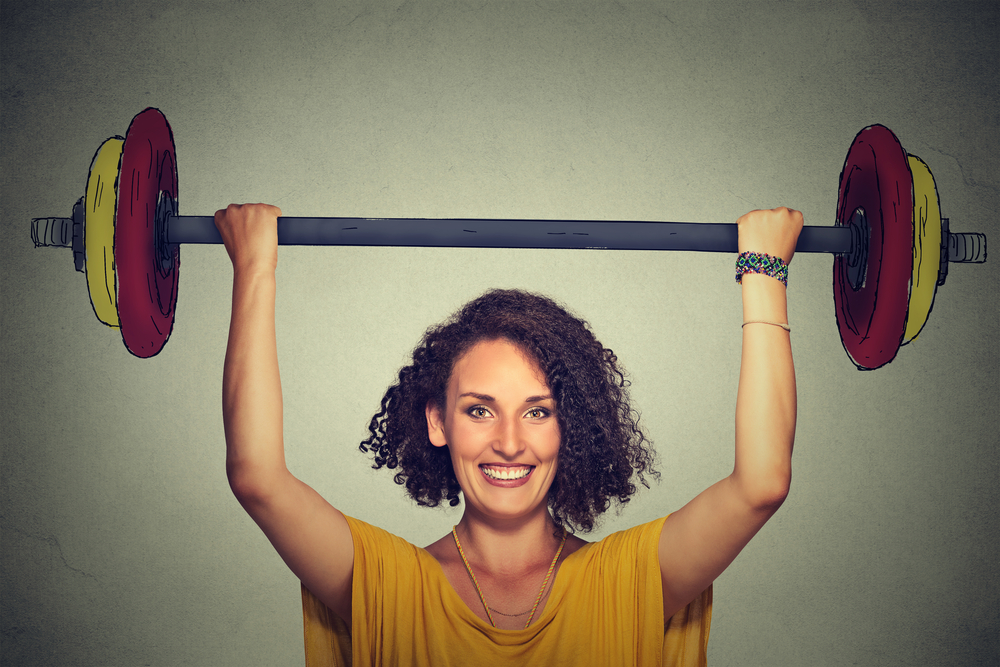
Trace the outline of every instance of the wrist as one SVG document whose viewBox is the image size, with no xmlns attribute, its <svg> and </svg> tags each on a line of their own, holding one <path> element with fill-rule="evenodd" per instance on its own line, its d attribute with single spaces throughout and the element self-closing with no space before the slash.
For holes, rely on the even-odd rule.
<svg viewBox="0 0 1000 667">
<path fill-rule="evenodd" d="M 769 276 L 757 274 L 744 274 L 742 283 L 743 321 L 749 321 L 753 320 L 788 323 L 786 289 L 782 283 Z"/>
<path fill-rule="evenodd" d="M 780 281 L 783 285 L 787 285 L 788 273 L 788 263 L 779 256 L 753 251 L 741 251 L 738 256 L 736 263 L 736 282 L 741 284 L 743 275 L 748 274 L 757 274 L 766 275 Z"/>
<path fill-rule="evenodd" d="M 263 260 L 262 261 L 239 263 L 233 263 L 233 269 L 234 281 L 239 282 L 254 282 L 262 280 L 274 280 L 276 269 L 276 263 Z"/>
</svg>

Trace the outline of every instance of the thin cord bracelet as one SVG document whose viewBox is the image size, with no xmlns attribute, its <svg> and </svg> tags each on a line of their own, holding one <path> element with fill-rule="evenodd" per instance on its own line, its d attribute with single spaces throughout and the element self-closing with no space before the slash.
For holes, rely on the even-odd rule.
<svg viewBox="0 0 1000 667">
<path fill-rule="evenodd" d="M 741 284 L 743 273 L 753 273 L 765 275 L 775 278 L 787 287 L 788 265 L 780 258 L 763 253 L 751 252 L 747 251 L 739 254 L 736 263 L 736 282 Z"/>
<path fill-rule="evenodd" d="M 758 321 L 747 321 L 742 324 L 741 328 L 746 326 L 748 324 L 766 324 L 782 328 L 787 332 L 791 332 L 791 329 L 789 325 L 782 323 L 766 321 Z"/>
</svg>

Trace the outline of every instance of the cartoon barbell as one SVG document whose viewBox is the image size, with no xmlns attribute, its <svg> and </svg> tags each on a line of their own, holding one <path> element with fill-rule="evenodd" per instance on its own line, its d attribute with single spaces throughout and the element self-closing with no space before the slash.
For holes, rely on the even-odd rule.
<svg viewBox="0 0 1000 667">
<path fill-rule="evenodd" d="M 878 124 L 861 129 L 853 141 L 841 173 L 836 217 L 834 226 L 808 226 L 802 229 L 795 252 L 834 253 L 833 286 L 837 322 L 845 351 L 860 370 L 876 369 L 893 360 L 900 347 L 918 334 L 928 319 L 938 286 L 945 284 L 949 263 L 983 263 L 986 259 L 986 240 L 983 234 L 950 232 L 948 218 L 942 218 L 936 185 L 928 166 L 916 156 L 908 155 L 890 130 Z M 172 131 L 160 110 L 148 108 L 134 117 L 125 136 L 108 138 L 93 157 L 85 195 L 75 204 L 71 218 L 39 218 L 32 220 L 32 238 L 36 246 L 72 247 L 77 271 L 85 272 L 95 315 L 108 326 L 119 327 L 126 348 L 137 357 L 148 358 L 160 352 L 172 332 L 178 285 L 180 243 L 222 243 L 211 216 L 179 216 L 177 167 Z M 618 221 L 450 219 L 282 218 L 278 219 L 278 242 L 282 245 L 346 245 L 369 246 L 653 250 L 737 252 L 737 226 L 730 224 Z"/>
</svg>

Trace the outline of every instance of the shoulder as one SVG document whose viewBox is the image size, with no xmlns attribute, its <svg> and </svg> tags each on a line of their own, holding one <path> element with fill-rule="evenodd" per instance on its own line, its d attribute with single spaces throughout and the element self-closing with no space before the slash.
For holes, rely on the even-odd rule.
<svg viewBox="0 0 1000 667">
<path fill-rule="evenodd" d="M 354 545 L 355 558 L 354 579 L 355 612 L 361 591 L 361 597 L 373 600 L 389 595 L 395 599 L 405 594 L 419 597 L 428 591 L 441 589 L 444 580 L 443 569 L 438 560 L 426 550 L 416 546 L 403 538 L 378 527 L 356 519 L 349 519 Z"/>
<path fill-rule="evenodd" d="M 630 528 L 612 533 L 594 544 L 597 551 L 607 551 L 620 552 L 628 550 L 638 551 L 649 550 L 656 554 L 663 525 L 667 517 L 660 517 L 649 522 L 637 525 Z"/>
<path fill-rule="evenodd" d="M 659 578 L 658 555 L 658 542 L 664 519 L 660 518 L 653 521 L 612 533 L 596 542 L 585 542 L 581 540 L 571 557 L 566 559 L 566 566 L 571 576 L 596 576 L 604 580 L 609 572 L 616 572 L 615 578 L 633 579 L 638 578 L 644 580 L 654 575 Z"/>
<path fill-rule="evenodd" d="M 354 547 L 356 568 L 359 564 L 363 567 L 368 564 L 378 561 L 386 565 L 394 561 L 398 563 L 414 561 L 419 558 L 422 550 L 403 538 L 381 528 L 361 520 L 345 516 L 351 531 Z"/>
<path fill-rule="evenodd" d="M 657 548 L 659 535 L 663 522 L 661 518 L 650 522 L 612 533 L 598 541 L 585 544 L 566 561 L 555 585 L 553 597 L 568 609 L 589 609 L 593 615 L 609 623 L 624 624 L 634 628 L 646 627 L 663 629 L 662 591 Z"/>
</svg>

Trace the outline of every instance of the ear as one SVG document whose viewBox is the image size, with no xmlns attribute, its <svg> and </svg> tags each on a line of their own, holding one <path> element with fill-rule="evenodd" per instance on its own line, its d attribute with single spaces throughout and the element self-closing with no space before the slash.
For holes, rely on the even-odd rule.
<svg viewBox="0 0 1000 667">
<path fill-rule="evenodd" d="M 447 440 L 444 430 L 444 420 L 440 407 L 433 401 L 428 401 L 425 407 L 425 412 L 428 429 L 428 437 L 432 445 L 439 447 L 447 446 Z"/>
</svg>

